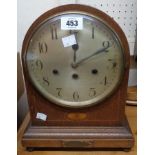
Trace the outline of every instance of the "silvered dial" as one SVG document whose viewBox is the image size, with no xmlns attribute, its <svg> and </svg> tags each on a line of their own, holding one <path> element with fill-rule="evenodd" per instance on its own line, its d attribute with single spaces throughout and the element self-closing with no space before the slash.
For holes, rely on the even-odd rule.
<svg viewBox="0 0 155 155">
<path fill-rule="evenodd" d="M 79 107 L 90 106 L 97 103 L 102 100 L 103 100 L 112 94 L 118 86 L 120 82 L 123 75 L 124 63 L 123 51 L 121 47 L 121 44 L 115 33 L 102 21 L 93 17 L 86 15 L 74 13 L 75 14 L 66 14 L 55 17 L 47 20 L 40 25 L 36 30 L 31 37 L 27 51 L 26 56 L 27 69 L 31 80 L 33 84 L 43 96 L 54 103 L 64 106 L 73 107 Z M 83 17 L 83 30 L 61 30 L 61 16 L 74 16 Z M 62 38 L 72 35 L 74 35 L 77 43 L 68 47 L 64 47 L 62 40 Z"/>
</svg>

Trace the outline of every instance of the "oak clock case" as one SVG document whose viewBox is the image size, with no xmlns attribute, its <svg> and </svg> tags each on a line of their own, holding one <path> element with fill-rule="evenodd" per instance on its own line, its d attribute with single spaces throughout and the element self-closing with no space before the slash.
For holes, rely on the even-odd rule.
<svg viewBox="0 0 155 155">
<path fill-rule="evenodd" d="M 128 81 L 129 61 L 129 50 L 126 38 L 122 30 L 111 17 L 100 11 L 88 6 L 78 5 L 65 5 L 50 10 L 39 17 L 32 25 L 29 29 L 24 39 L 22 51 L 22 61 L 31 118 L 31 123 L 25 132 L 22 142 L 25 147 L 73 147 L 77 148 L 81 147 L 92 148 L 114 147 L 121 148 L 131 148 L 133 145 L 133 138 L 125 114 L 125 101 Z M 45 119 L 38 119 L 37 114 L 46 115 Z M 67 20 L 64 25 L 63 20 Z M 80 23 L 82 28 L 78 27 Z"/>
</svg>

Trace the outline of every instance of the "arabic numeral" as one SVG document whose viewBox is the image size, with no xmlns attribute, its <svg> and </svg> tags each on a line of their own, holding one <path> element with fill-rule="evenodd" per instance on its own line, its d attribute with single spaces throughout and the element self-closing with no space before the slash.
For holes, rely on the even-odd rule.
<svg viewBox="0 0 155 155">
<path fill-rule="evenodd" d="M 96 92 L 95 88 L 90 88 L 89 95 L 91 97 L 92 97 L 96 96 Z"/>
<path fill-rule="evenodd" d="M 40 43 L 40 41 L 38 45 L 39 47 L 39 52 L 42 53 L 47 53 L 48 47 L 46 43 L 44 42 L 45 43 Z"/>
<path fill-rule="evenodd" d="M 78 21 L 76 20 L 68 20 L 66 23 L 67 26 L 78 26 Z"/>
<path fill-rule="evenodd" d="M 110 47 L 110 42 L 108 41 L 103 41 L 103 47 Z"/>
<path fill-rule="evenodd" d="M 50 83 L 47 77 L 43 77 L 43 83 L 48 86 L 50 85 Z"/>
<path fill-rule="evenodd" d="M 36 68 L 42 70 L 43 68 L 43 64 L 41 60 L 36 60 L 35 65 L 36 63 Z"/>
<path fill-rule="evenodd" d="M 57 94 L 60 98 L 62 95 L 61 94 L 62 88 L 56 88 Z"/>
<path fill-rule="evenodd" d="M 52 26 L 51 24 L 50 29 L 52 41 L 53 40 L 57 39 L 56 40 L 58 39 L 57 29 L 55 25 Z"/>
<path fill-rule="evenodd" d="M 76 90 L 73 94 L 73 97 L 74 101 L 78 101 L 79 99 L 79 95 L 77 91 Z"/>
</svg>

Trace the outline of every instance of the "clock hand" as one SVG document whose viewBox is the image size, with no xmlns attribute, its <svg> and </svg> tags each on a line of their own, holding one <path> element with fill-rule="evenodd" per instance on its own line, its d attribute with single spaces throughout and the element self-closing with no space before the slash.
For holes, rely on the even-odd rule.
<svg viewBox="0 0 155 155">
<path fill-rule="evenodd" d="M 72 45 L 72 49 L 74 50 L 73 60 L 75 64 L 76 61 L 76 52 L 79 48 L 79 46 L 77 40 L 77 35 L 78 31 L 74 31 L 70 30 L 69 32 L 70 34 L 74 34 L 75 35 L 76 43 L 77 44 Z"/>
<path fill-rule="evenodd" d="M 106 50 L 110 47 L 108 43 L 107 46 L 96 51 L 96 52 L 89 56 L 82 59 L 75 63 L 73 63 L 71 64 L 73 68 L 79 67 L 78 66 L 78 65 L 89 59 L 94 56 L 103 52 L 109 52 Z"/>
<path fill-rule="evenodd" d="M 73 58 L 75 64 L 76 61 L 76 51 L 78 50 L 79 46 L 78 44 L 74 44 L 73 46 L 72 44 L 72 48 L 74 51 L 74 55 Z"/>
<path fill-rule="evenodd" d="M 76 43 L 77 44 L 72 45 L 72 49 L 74 50 L 74 54 L 73 58 L 74 64 L 76 61 L 76 52 L 79 48 L 79 46 L 77 40 L 77 33 L 79 32 L 74 31 L 70 31 L 70 33 L 75 35 Z"/>
</svg>

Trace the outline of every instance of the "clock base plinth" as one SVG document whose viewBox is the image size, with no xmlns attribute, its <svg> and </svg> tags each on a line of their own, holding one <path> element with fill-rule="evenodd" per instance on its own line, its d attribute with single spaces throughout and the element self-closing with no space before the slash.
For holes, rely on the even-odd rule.
<svg viewBox="0 0 155 155">
<path fill-rule="evenodd" d="M 123 126 L 116 126 L 100 127 L 96 126 L 82 127 L 63 127 L 43 126 L 29 126 L 23 136 L 22 143 L 24 147 L 41 148 L 49 147 L 52 148 L 104 148 L 112 148 L 129 149 L 133 146 L 134 142 L 134 141 L 130 128 L 129 128 L 127 120 L 126 120 Z"/>
</svg>

